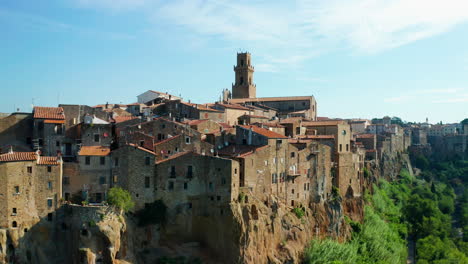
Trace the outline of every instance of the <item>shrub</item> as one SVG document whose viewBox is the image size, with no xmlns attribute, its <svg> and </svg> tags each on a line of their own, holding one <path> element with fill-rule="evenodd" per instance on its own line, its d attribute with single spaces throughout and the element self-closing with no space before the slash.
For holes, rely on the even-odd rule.
<svg viewBox="0 0 468 264">
<path fill-rule="evenodd" d="M 107 202 L 111 205 L 115 206 L 120 209 L 126 212 L 130 210 L 134 207 L 134 203 L 129 192 L 119 187 L 114 187 L 110 189 L 108 193 Z"/>
<path fill-rule="evenodd" d="M 304 209 L 299 207 L 295 207 L 292 211 L 294 212 L 297 218 L 301 219 L 305 214 L 305 213 Z"/>
<path fill-rule="evenodd" d="M 371 175 L 370 171 L 365 167 L 363 169 L 363 173 L 365 178 L 369 178 Z"/>
</svg>

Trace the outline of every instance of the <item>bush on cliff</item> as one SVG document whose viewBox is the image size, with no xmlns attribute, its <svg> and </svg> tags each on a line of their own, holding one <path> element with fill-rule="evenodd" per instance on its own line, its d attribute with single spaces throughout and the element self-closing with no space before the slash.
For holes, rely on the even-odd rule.
<svg viewBox="0 0 468 264">
<path fill-rule="evenodd" d="M 107 200 L 108 204 L 111 205 L 115 206 L 125 212 L 127 212 L 133 208 L 134 207 L 134 203 L 129 192 L 119 187 L 114 187 L 109 190 Z"/>
</svg>

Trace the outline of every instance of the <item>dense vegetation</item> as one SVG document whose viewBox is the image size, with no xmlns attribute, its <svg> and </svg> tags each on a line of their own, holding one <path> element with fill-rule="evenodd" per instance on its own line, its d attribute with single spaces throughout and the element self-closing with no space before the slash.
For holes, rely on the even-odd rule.
<svg viewBox="0 0 468 264">
<path fill-rule="evenodd" d="M 347 220 L 353 229 L 352 239 L 346 243 L 339 243 L 333 240 L 313 241 L 305 253 L 305 263 L 405 263 L 407 256 L 406 239 L 415 242 L 417 263 L 435 263 L 439 264 L 448 263 L 468 263 L 468 162 L 461 159 L 441 162 L 431 162 L 424 156 L 412 157 L 413 163 L 423 170 L 417 178 L 411 176 L 407 171 L 403 170 L 397 180 L 390 183 L 382 180 L 375 186 L 373 195 L 366 194 L 366 200 L 368 204 L 365 208 L 365 215 L 363 225 Z"/>
<path fill-rule="evenodd" d="M 119 187 L 114 187 L 109 190 L 107 200 L 108 204 L 111 205 L 115 206 L 120 209 L 126 212 L 130 210 L 134 207 L 134 203 L 132 199 L 131 194 L 127 191 Z"/>
</svg>

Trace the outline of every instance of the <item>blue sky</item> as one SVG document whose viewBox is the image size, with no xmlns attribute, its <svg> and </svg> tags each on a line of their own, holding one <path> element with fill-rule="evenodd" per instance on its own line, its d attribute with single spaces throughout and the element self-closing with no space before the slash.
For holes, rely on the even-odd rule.
<svg viewBox="0 0 468 264">
<path fill-rule="evenodd" d="M 387 115 L 398 116 L 407 121 L 424 121 L 427 116 L 430 122 L 458 122 L 468 117 L 468 2 L 464 0 L 333 0 L 265 1 L 181 0 L 161 1 L 139 0 L 52 0 L 48 1 L 4 0 L 0 2 L 0 112 L 11 112 L 18 107 L 22 111 L 31 111 L 31 105 L 54 106 L 60 103 L 69 104 L 132 103 L 138 94 L 150 89 L 181 95 L 186 100 L 203 103 L 217 101 L 223 88 L 230 88 L 234 78 L 233 68 L 236 52 L 246 50 L 252 53 L 252 61 L 256 69 L 254 81 L 257 85 L 257 96 L 314 95 L 318 102 L 319 116 L 369 118 Z"/>
</svg>

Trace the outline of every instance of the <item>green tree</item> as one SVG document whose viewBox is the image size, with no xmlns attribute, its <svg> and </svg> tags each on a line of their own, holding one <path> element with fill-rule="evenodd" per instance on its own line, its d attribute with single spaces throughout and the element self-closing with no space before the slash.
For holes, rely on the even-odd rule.
<svg viewBox="0 0 468 264">
<path fill-rule="evenodd" d="M 107 198 L 107 202 L 111 205 L 115 206 L 120 209 L 126 212 L 130 210 L 134 207 L 134 203 L 132 199 L 131 194 L 127 191 L 119 187 L 114 187 L 109 190 Z"/>
</svg>

